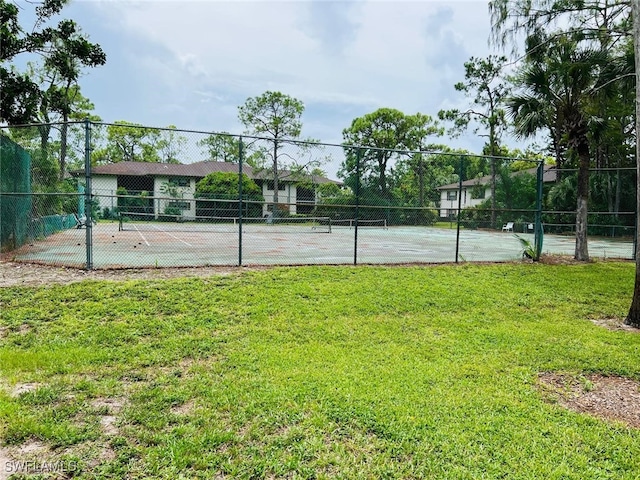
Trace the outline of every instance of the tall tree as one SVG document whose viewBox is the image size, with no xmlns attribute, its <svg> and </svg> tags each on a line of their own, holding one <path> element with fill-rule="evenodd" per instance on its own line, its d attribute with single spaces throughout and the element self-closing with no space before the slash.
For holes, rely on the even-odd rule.
<svg viewBox="0 0 640 480">
<path fill-rule="evenodd" d="M 271 148 L 268 154 L 271 161 L 271 173 L 273 180 L 274 193 L 273 202 L 273 211 L 275 215 L 277 211 L 276 206 L 279 202 L 278 194 L 279 188 L 280 170 L 283 154 L 280 148 L 284 141 L 298 139 L 301 133 L 302 125 L 301 117 L 304 110 L 304 104 L 299 100 L 279 92 L 268 91 L 259 96 L 248 98 L 244 105 L 240 106 L 238 114 L 240 122 L 246 127 L 246 133 L 251 135 L 264 136 L 271 142 Z"/>
<path fill-rule="evenodd" d="M 206 157 L 206 161 L 217 161 L 237 163 L 239 159 L 240 138 L 227 132 L 220 132 L 211 134 L 197 142 Z M 266 158 L 270 153 L 264 148 L 260 148 L 250 141 L 243 143 L 242 155 L 243 153 L 243 162 L 257 170 L 262 170 L 265 168 Z"/>
<path fill-rule="evenodd" d="M 569 161 L 573 158 L 578 165 L 578 196 L 576 222 L 576 259 L 588 261 L 587 236 L 587 204 L 589 189 L 589 170 L 593 157 L 598 158 L 600 146 L 592 141 L 603 131 L 609 115 L 603 106 L 608 103 L 603 99 L 609 94 L 607 86 L 620 78 L 606 79 L 608 67 L 613 63 L 614 52 L 629 33 L 629 10 L 627 2 L 607 0 L 565 0 L 561 2 L 551 2 L 544 0 L 492 0 L 489 5 L 492 16 L 494 40 L 504 44 L 519 34 L 525 34 L 527 51 L 527 57 L 545 57 L 553 59 L 554 54 L 560 54 L 575 61 L 576 65 L 564 65 L 556 61 L 552 68 L 543 67 L 540 73 L 552 75 L 551 69 L 556 68 L 556 85 L 572 85 L 570 92 L 554 92 L 572 96 L 571 107 L 556 118 L 561 122 L 556 137 L 566 147 Z M 534 105 L 525 101 L 518 106 L 520 117 L 535 121 Z M 541 109 L 548 118 L 549 113 L 548 104 L 541 103 Z M 561 78 L 562 72 L 570 77 Z"/>
<path fill-rule="evenodd" d="M 462 92 L 471 100 L 472 106 L 465 111 L 454 109 L 440 111 L 438 115 L 441 119 L 453 121 L 453 127 L 450 131 L 454 136 L 467 129 L 472 122 L 476 123 L 475 132 L 485 131 L 480 135 L 488 137 L 483 153 L 490 156 L 491 194 L 491 223 L 496 228 L 496 206 L 495 197 L 497 166 L 497 156 L 500 150 L 501 136 L 507 125 L 505 120 L 504 101 L 509 92 L 509 85 L 503 78 L 503 66 L 507 61 L 506 57 L 491 55 L 484 59 L 472 57 L 465 65 L 465 81 L 455 84 L 455 89 Z"/>
<path fill-rule="evenodd" d="M 607 209 L 613 222 L 624 221 L 619 214 L 622 209 L 628 211 L 625 200 L 626 192 L 623 186 L 625 179 L 621 169 L 634 166 L 635 136 L 634 114 L 635 110 L 634 100 L 635 96 L 633 45 L 633 38 L 625 38 L 616 45 L 602 52 L 606 55 L 606 61 L 601 76 L 601 85 L 594 96 L 591 109 L 600 121 L 594 122 L 590 139 L 592 146 L 594 167 L 603 171 L 592 183 L 592 198 L 602 198 L 600 210 Z"/>
<path fill-rule="evenodd" d="M 160 138 L 160 134 L 158 130 L 147 127 L 137 124 L 125 121 L 118 121 L 107 126 L 107 133 L 106 144 L 104 147 L 97 149 L 93 152 L 93 161 L 96 163 L 115 163 L 123 161 L 154 162 L 160 162 L 161 158 L 157 149 L 157 145 Z"/>
<path fill-rule="evenodd" d="M 635 112 L 636 132 L 640 132 L 640 0 L 631 0 L 633 12 L 633 28 L 635 68 Z M 634 290 L 631 305 L 625 323 L 636 327 L 640 327 L 640 242 L 636 241 L 635 259 L 636 265 Z M 640 135 L 636 134 L 636 217 L 640 216 Z M 636 238 L 640 238 L 640 219 L 636 218 Z"/>
<path fill-rule="evenodd" d="M 425 176 L 432 176 L 441 174 L 438 168 L 434 169 L 439 171 L 427 172 L 427 166 L 425 160 L 425 151 L 443 151 L 446 147 L 430 143 L 433 136 L 442 136 L 445 130 L 440 126 L 438 122 L 428 115 L 418 113 L 408 118 L 410 127 L 407 137 L 407 146 L 416 153 L 411 153 L 406 161 L 409 169 L 417 179 L 418 183 L 418 205 L 421 207 L 425 206 L 425 189 L 427 186 L 425 182 Z M 432 168 L 436 166 L 432 161 L 428 168 Z M 448 178 L 446 174 L 441 178 Z"/>
<path fill-rule="evenodd" d="M 522 136 L 534 135 L 543 126 L 552 125 L 551 130 L 552 137 L 563 144 L 569 154 L 569 160 L 578 163 L 578 179 L 576 217 L 576 236 L 575 259 L 582 261 L 588 260 L 587 223 L 589 188 L 589 170 L 591 163 L 591 155 L 589 137 L 589 106 L 597 84 L 599 68 L 602 64 L 603 58 L 600 51 L 586 48 L 581 49 L 576 41 L 565 36 L 557 38 L 549 49 L 536 49 L 536 54 L 530 57 L 530 64 L 525 68 L 521 78 L 526 91 L 520 96 L 514 96 L 509 102 L 516 126 L 516 131 Z M 558 159 L 560 167 L 565 160 Z"/>
<path fill-rule="evenodd" d="M 226 132 L 221 132 L 208 135 L 197 142 L 206 156 L 206 161 L 231 162 L 238 162 L 239 150 L 239 139 Z"/>
<path fill-rule="evenodd" d="M 74 130 L 74 126 L 68 122 L 79 121 L 87 117 L 96 120 L 100 119 L 91 113 L 94 109 L 94 105 L 82 94 L 78 83 L 69 79 L 62 79 L 60 72 L 46 63 L 44 65 L 30 64 L 27 70 L 28 77 L 38 85 L 42 92 L 39 107 L 32 121 L 38 123 L 36 129 L 39 135 L 38 155 L 53 155 L 57 158 L 59 179 L 61 180 L 66 176 L 69 151 L 69 141 L 73 142 L 73 134 L 71 140 L 69 130 Z M 52 141 L 53 130 L 57 130 L 59 141 Z"/>
<path fill-rule="evenodd" d="M 11 135 L 21 146 L 29 151 L 34 161 L 34 173 L 42 170 L 42 168 L 35 168 L 35 165 L 47 165 L 48 174 L 46 176 L 34 175 L 34 182 L 37 178 L 55 190 L 57 182 L 65 179 L 65 173 L 71 168 L 80 168 L 84 162 L 85 142 L 84 126 L 80 123 L 73 123 L 87 117 L 92 121 L 100 121 L 99 117 L 90 113 L 94 110 L 93 104 L 83 96 L 78 87 L 74 87 L 69 92 L 72 105 L 72 112 L 69 119 L 71 123 L 63 123 L 59 117 L 47 115 L 52 123 L 46 123 L 45 119 L 37 118 L 38 124 L 27 128 L 22 126 L 10 128 Z M 38 79 L 42 72 L 41 69 L 28 70 L 31 78 Z M 96 140 L 97 135 L 92 135 L 92 141 Z"/>
<path fill-rule="evenodd" d="M 19 8 L 11 2 L 0 0 L 0 81 L 0 120 L 14 125 L 34 121 L 42 107 L 56 110 L 65 116 L 69 114 L 68 90 L 76 85 L 81 68 L 101 65 L 106 62 L 106 56 L 100 46 L 90 43 L 73 20 L 62 20 L 54 27 L 44 27 L 49 20 L 60 13 L 69 0 L 45 0 L 36 7 L 36 23 L 31 31 L 21 28 L 18 19 Z M 16 55 L 34 53 L 43 55 L 45 67 L 57 73 L 59 80 L 53 89 L 44 90 L 26 73 L 19 72 L 11 63 Z"/>
<path fill-rule="evenodd" d="M 188 140 L 182 135 L 177 132 L 177 127 L 173 125 L 169 125 L 168 127 L 159 131 L 159 137 L 155 146 L 159 156 L 160 162 L 164 163 L 179 164 L 181 154 L 184 153 L 184 148 Z"/>
<path fill-rule="evenodd" d="M 49 83 L 42 96 L 40 112 L 43 117 L 47 118 L 49 112 L 59 115 L 61 126 L 60 138 L 61 140 L 59 162 L 60 168 L 60 179 L 63 179 L 66 173 L 66 166 L 68 135 L 68 122 L 73 117 L 77 118 L 81 115 L 89 113 L 77 109 L 82 99 L 78 97 L 79 93 L 79 86 L 78 81 L 83 69 L 95 67 L 102 65 L 106 62 L 106 57 L 100 46 L 90 43 L 77 27 L 75 33 L 68 36 L 64 35 L 56 35 L 52 43 L 52 48 L 44 60 L 44 69 L 48 73 Z"/>
<path fill-rule="evenodd" d="M 416 144 L 418 135 L 416 131 L 419 122 L 413 118 L 396 109 L 388 108 L 381 108 L 373 112 L 357 118 L 352 121 L 351 126 L 343 130 L 343 141 L 347 151 L 347 156 L 341 168 L 341 175 L 345 177 L 353 175 L 356 169 L 355 158 L 350 154 L 351 150 L 348 146 L 356 146 L 367 147 L 361 159 L 361 177 L 376 185 L 377 193 L 384 199 L 390 199 L 390 187 L 388 179 L 388 169 L 390 160 L 398 154 L 398 150 L 409 150 L 411 146 Z M 423 126 L 427 123 L 426 116 L 422 116 Z"/>
<path fill-rule="evenodd" d="M 422 149 L 437 153 L 415 153 L 406 158 L 400 160 L 396 169 L 397 180 L 395 181 L 397 196 L 401 201 L 403 205 L 426 207 L 435 205 L 440 199 L 440 193 L 437 189 L 439 186 L 455 182 L 458 178 L 455 174 L 456 168 L 459 162 L 456 156 L 441 152 L 450 152 L 449 147 L 442 145 L 428 145 L 433 148 Z"/>
<path fill-rule="evenodd" d="M 527 36 L 545 30 L 551 39 L 567 33 L 582 33 L 586 39 L 597 42 L 603 49 L 607 49 L 619 40 L 631 34 L 630 3 L 623 0 L 565 0 L 561 1 L 541 0 L 489 0 L 489 9 L 491 16 L 493 42 L 501 46 L 506 46 L 511 42 L 512 52 L 517 53 L 522 32 Z M 547 48 L 543 43 L 537 47 L 541 49 Z"/>
</svg>

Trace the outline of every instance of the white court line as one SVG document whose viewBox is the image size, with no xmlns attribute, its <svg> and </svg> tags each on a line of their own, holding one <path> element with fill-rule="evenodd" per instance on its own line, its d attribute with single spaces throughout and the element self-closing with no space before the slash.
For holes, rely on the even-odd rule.
<svg viewBox="0 0 640 480">
<path fill-rule="evenodd" d="M 188 246 L 192 246 L 191 244 L 181 239 L 154 225 L 154 228 L 163 233 L 183 243 Z"/>
<path fill-rule="evenodd" d="M 147 246 L 150 246 L 150 244 L 138 228 L 134 224 L 134 227 L 143 240 Z"/>
</svg>

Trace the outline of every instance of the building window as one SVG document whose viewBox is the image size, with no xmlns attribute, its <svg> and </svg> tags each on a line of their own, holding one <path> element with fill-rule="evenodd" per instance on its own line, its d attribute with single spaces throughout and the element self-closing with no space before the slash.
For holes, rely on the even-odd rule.
<svg viewBox="0 0 640 480">
<path fill-rule="evenodd" d="M 267 190 L 272 191 L 274 190 L 274 181 L 270 180 L 268 181 L 267 182 Z M 286 186 L 283 181 L 279 181 L 278 184 L 278 190 L 281 191 L 285 191 L 286 187 Z"/>
<path fill-rule="evenodd" d="M 457 191 L 447 191 L 447 200 L 449 201 L 453 201 L 457 200 Z"/>
<path fill-rule="evenodd" d="M 182 187 L 190 187 L 190 179 L 185 177 L 176 177 L 172 179 L 171 184 L 172 182 L 175 186 Z"/>
<path fill-rule="evenodd" d="M 168 208 L 173 208 L 181 210 L 190 210 L 190 203 L 185 201 L 173 201 L 168 203 Z"/>
</svg>

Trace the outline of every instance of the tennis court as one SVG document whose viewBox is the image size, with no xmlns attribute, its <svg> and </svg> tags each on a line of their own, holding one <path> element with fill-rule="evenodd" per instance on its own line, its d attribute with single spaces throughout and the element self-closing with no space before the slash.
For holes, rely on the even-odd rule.
<svg viewBox="0 0 640 480">
<path fill-rule="evenodd" d="M 125 228 L 116 221 L 99 223 L 92 228 L 92 254 L 93 268 L 173 267 L 223 265 L 260 265 L 341 264 L 364 263 L 381 264 L 454 262 L 456 258 L 456 228 L 397 226 L 387 227 L 380 222 L 362 226 L 356 230 L 352 224 L 335 222 L 330 229 L 321 222 L 279 223 L 242 223 L 242 232 L 238 223 L 197 224 L 186 222 L 127 223 Z M 11 260 L 70 266 L 85 267 L 87 260 L 86 229 L 73 229 L 61 232 L 25 246 L 12 254 Z M 510 261 L 522 258 L 522 245 L 513 233 L 478 230 L 460 230 L 459 261 Z M 633 244 L 631 240 L 616 240 L 594 237 L 589 239 L 589 252 L 592 257 L 609 258 L 632 258 Z M 575 247 L 575 237 L 545 234 L 542 253 L 573 255 Z M 518 234 L 532 242 L 533 234 Z"/>
</svg>

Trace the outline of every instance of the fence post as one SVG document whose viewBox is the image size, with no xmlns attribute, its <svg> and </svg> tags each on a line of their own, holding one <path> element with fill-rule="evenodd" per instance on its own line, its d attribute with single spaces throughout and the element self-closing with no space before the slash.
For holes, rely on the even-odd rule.
<svg viewBox="0 0 640 480">
<path fill-rule="evenodd" d="M 538 166 L 537 171 L 537 184 L 536 207 L 534 232 L 535 260 L 538 261 L 542 253 L 543 241 L 542 212 L 543 181 L 544 169 L 544 163 L 541 161 Z"/>
<path fill-rule="evenodd" d="M 243 190 L 242 186 L 243 182 L 243 140 L 242 136 L 239 137 L 238 150 L 239 179 L 238 186 L 238 193 L 239 199 L 238 203 L 239 207 L 238 212 L 238 266 L 242 266 L 242 245 L 243 247 L 242 237 L 243 221 L 242 223 L 243 215 Z"/>
<path fill-rule="evenodd" d="M 464 158 L 461 154 L 460 158 L 459 169 L 459 183 L 457 195 L 457 225 L 456 238 L 455 259 L 455 263 L 459 263 L 459 250 L 460 236 L 461 216 L 462 190 L 463 174 L 464 162 Z"/>
<path fill-rule="evenodd" d="M 356 174 L 355 197 L 355 208 L 354 231 L 354 265 L 357 265 L 358 232 L 358 228 L 360 195 L 360 168 L 361 158 L 362 152 L 359 146 L 356 151 Z"/>
<path fill-rule="evenodd" d="M 93 253 L 92 234 L 93 214 L 92 191 L 91 153 L 91 123 L 87 117 L 84 121 L 85 129 L 85 209 L 86 251 L 86 270 L 93 270 Z"/>
</svg>

